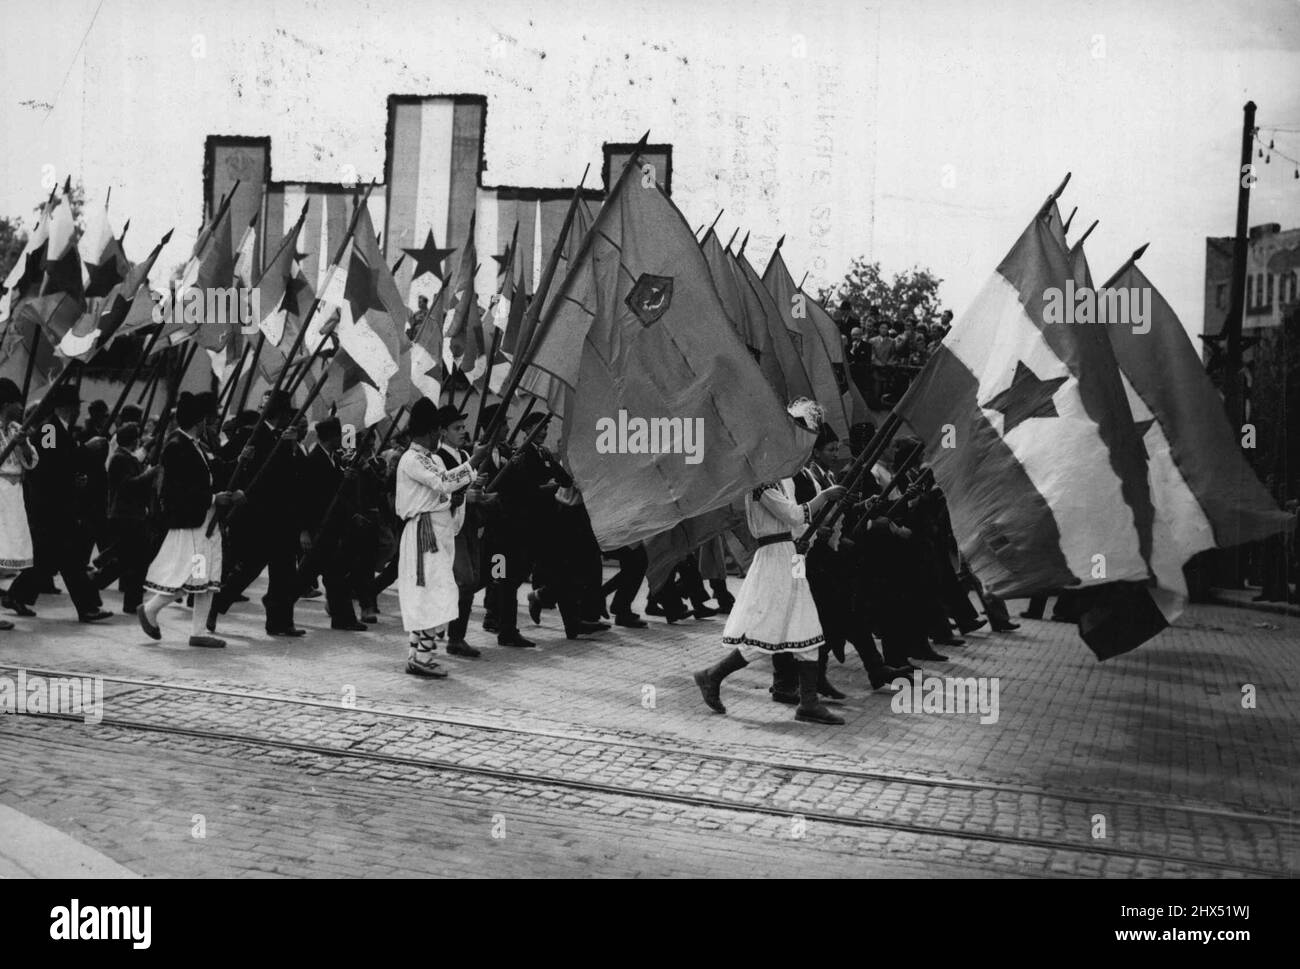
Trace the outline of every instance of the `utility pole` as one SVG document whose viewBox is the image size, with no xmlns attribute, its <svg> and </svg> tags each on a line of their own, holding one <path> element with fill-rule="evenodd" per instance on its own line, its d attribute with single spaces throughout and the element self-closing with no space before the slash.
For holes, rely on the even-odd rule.
<svg viewBox="0 0 1300 969">
<path fill-rule="evenodd" d="M 1226 343 L 1223 382 L 1225 410 L 1234 435 L 1240 435 L 1245 418 L 1245 406 L 1242 382 L 1242 336 L 1246 297 L 1250 191 L 1256 180 L 1251 158 L 1255 128 L 1256 104 L 1249 100 L 1244 106 L 1240 164 L 1238 172 L 1238 203 L 1229 310 L 1223 328 Z M 1225 573 L 1220 580 L 1222 584 L 1235 588 L 1241 585 L 1241 553 L 1238 528 L 1223 543 L 1232 547 L 1220 560 Z"/>
</svg>

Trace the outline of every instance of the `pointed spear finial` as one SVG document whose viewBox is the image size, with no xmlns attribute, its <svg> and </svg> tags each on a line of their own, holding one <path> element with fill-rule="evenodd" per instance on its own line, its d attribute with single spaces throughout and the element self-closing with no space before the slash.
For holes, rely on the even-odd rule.
<svg viewBox="0 0 1300 969">
<path fill-rule="evenodd" d="M 1063 224 L 1062 231 L 1064 232 L 1068 232 L 1073 219 L 1078 210 L 1078 206 L 1075 206 L 1068 217 Z"/>
<path fill-rule="evenodd" d="M 726 209 L 720 209 L 713 221 L 709 226 L 709 230 L 713 230 L 716 226 L 725 210 Z"/>
<path fill-rule="evenodd" d="M 104 205 L 106 211 L 109 207 L 109 203 L 111 198 L 112 186 L 110 185 L 107 190 Z"/>
<path fill-rule="evenodd" d="M 1067 172 L 1064 178 L 1058 187 L 1049 195 L 1040 208 L 1039 213 L 1040 217 L 1044 216 L 1050 208 L 1051 204 L 1057 200 L 1063 192 L 1071 178 L 1072 173 Z"/>
<path fill-rule="evenodd" d="M 127 219 L 117 240 L 118 244 L 121 245 L 125 238 L 130 227 L 131 221 Z"/>
<path fill-rule="evenodd" d="M 174 228 L 170 228 L 164 235 L 160 241 L 159 245 L 163 246 L 170 242 L 171 239 L 174 232 Z"/>
<path fill-rule="evenodd" d="M 729 251 L 739 231 L 739 226 L 733 231 L 733 235 L 729 239 L 726 245 L 725 249 Z"/>
<path fill-rule="evenodd" d="M 741 242 L 737 256 L 743 256 L 747 243 L 749 239 L 749 231 Z"/>
<path fill-rule="evenodd" d="M 1099 223 L 1099 219 L 1094 221 L 1078 240 L 1071 246 L 1071 251 L 1074 251 L 1080 248 Z"/>
<path fill-rule="evenodd" d="M 784 237 L 784 233 L 778 240 L 774 248 L 775 250 L 779 251 L 781 248 L 784 241 L 785 235 Z"/>
<path fill-rule="evenodd" d="M 1136 262 L 1146 251 L 1150 244 L 1149 242 L 1145 243 L 1133 252 L 1130 258 L 1130 262 Z"/>
</svg>

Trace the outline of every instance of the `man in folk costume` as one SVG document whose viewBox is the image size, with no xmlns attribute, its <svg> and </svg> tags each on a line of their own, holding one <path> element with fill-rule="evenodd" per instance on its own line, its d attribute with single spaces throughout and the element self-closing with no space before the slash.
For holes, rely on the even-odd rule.
<svg viewBox="0 0 1300 969">
<path fill-rule="evenodd" d="M 177 429 L 170 437 L 161 455 L 162 482 L 160 496 L 163 523 L 168 532 L 150 567 L 143 586 L 150 596 L 136 614 L 142 628 L 151 639 L 162 639 L 157 616 L 168 603 L 188 593 L 195 597 L 189 646 L 221 649 L 226 642 L 205 632 L 204 626 L 214 595 L 222 586 L 222 537 L 219 528 L 207 535 L 207 525 L 218 508 L 243 501 L 243 493 L 216 490 L 224 475 L 200 441 L 200 433 L 215 402 L 210 393 L 196 395 L 182 394 L 175 409 Z"/>
<path fill-rule="evenodd" d="M 795 718 L 800 721 L 827 724 L 843 724 L 844 720 L 827 709 L 818 699 L 818 652 L 825 639 L 802 563 L 796 559 L 792 529 L 803 530 L 822 506 L 841 497 L 845 489 L 837 484 L 820 491 L 805 503 L 797 503 L 793 479 L 787 478 L 754 490 L 745 498 L 747 526 L 758 541 L 758 548 L 724 629 L 723 642 L 736 647 L 716 665 L 693 675 L 707 705 L 717 713 L 727 712 L 719 696 L 722 679 L 747 665 L 752 657 L 765 654 L 782 663 L 793 656 L 797 672 L 799 700 Z M 788 412 L 811 431 L 818 432 L 824 413 L 817 403 L 802 397 L 791 404 Z"/>
<path fill-rule="evenodd" d="M 452 495 L 451 501 L 456 528 L 453 574 L 459 592 L 457 616 L 447 624 L 448 654 L 477 659 L 481 653 L 465 641 L 474 596 L 481 586 L 479 571 L 481 551 L 479 510 L 482 505 L 497 502 L 495 496 L 483 494 L 482 485 L 486 484 L 485 475 L 480 475 L 475 484 Z M 442 440 L 433 455 L 448 473 L 468 461 L 470 453 L 463 449 L 470 442 L 464 414 L 451 404 L 439 408 L 437 415 Z"/>
<path fill-rule="evenodd" d="M 447 677 L 446 671 L 435 661 L 436 638 L 442 627 L 458 617 L 460 595 L 454 573 L 457 516 L 463 521 L 463 504 L 453 511 L 452 496 L 472 483 L 480 466 L 488 459 L 489 445 L 480 445 L 466 461 L 449 470 L 434 456 L 440 441 L 437 403 L 424 397 L 411 407 L 409 425 L 411 444 L 398 463 L 396 482 L 396 513 L 404 522 L 398 561 L 398 591 L 403 624 L 410 640 L 406 673 L 433 678 Z"/>
</svg>

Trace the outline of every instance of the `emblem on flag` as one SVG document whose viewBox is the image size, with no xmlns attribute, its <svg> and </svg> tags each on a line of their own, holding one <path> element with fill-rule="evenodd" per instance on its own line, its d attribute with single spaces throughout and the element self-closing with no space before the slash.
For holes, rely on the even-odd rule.
<svg viewBox="0 0 1300 969">
<path fill-rule="evenodd" d="M 668 309 L 671 303 L 673 287 L 672 278 L 647 273 L 643 273 L 632 288 L 626 299 L 626 304 L 641 321 L 647 327 L 658 321 Z"/>
<path fill-rule="evenodd" d="M 841 395 L 849 392 L 849 382 L 845 367 L 842 362 L 837 363 L 833 362 L 831 364 L 838 390 Z"/>
</svg>

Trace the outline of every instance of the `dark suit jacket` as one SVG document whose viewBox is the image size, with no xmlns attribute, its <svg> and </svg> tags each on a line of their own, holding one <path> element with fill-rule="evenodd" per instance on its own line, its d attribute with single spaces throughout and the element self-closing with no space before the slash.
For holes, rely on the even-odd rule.
<svg viewBox="0 0 1300 969">
<path fill-rule="evenodd" d="M 214 491 L 213 477 L 208 460 L 196 442 L 178 431 L 173 433 L 164 447 L 161 459 L 163 471 L 161 493 L 162 522 L 167 529 L 195 528 L 204 524 Z"/>
<path fill-rule="evenodd" d="M 302 460 L 302 483 L 299 501 L 300 501 L 302 529 L 315 533 L 321 528 L 343 480 L 343 472 L 318 445 L 314 447 Z M 343 493 L 334 512 L 335 525 L 349 514 L 348 508 L 352 503 L 348 501 L 348 495 Z"/>
<path fill-rule="evenodd" d="M 109 461 L 107 470 L 108 482 L 108 517 L 114 520 L 141 521 L 146 520 L 149 503 L 151 481 L 145 477 L 145 470 L 140 460 L 127 449 L 119 449 Z"/>
<path fill-rule="evenodd" d="M 28 509 L 33 517 L 41 519 L 40 524 L 71 523 L 77 506 L 78 496 L 75 480 L 80 465 L 79 446 L 71 434 L 53 414 L 49 414 L 36 427 L 32 442 L 38 457 L 37 465 L 26 474 L 24 479 Z"/>
</svg>

